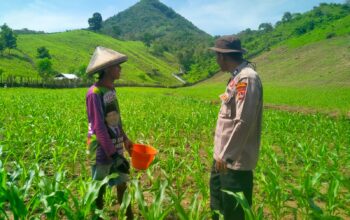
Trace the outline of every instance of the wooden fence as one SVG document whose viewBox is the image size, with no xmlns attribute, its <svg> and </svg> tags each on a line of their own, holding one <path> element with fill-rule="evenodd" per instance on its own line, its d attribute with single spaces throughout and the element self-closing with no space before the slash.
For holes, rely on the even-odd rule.
<svg viewBox="0 0 350 220">
<path fill-rule="evenodd" d="M 0 87 L 22 87 L 43 88 L 70 88 L 85 87 L 89 86 L 93 83 L 93 79 L 88 79 L 70 80 L 66 79 L 60 80 L 51 79 L 43 80 L 43 79 L 39 77 L 35 78 L 19 76 L 8 76 L 6 77 L 0 76 Z"/>
<path fill-rule="evenodd" d="M 61 79 L 63 80 L 51 79 L 44 80 L 39 77 L 34 78 L 30 77 L 16 76 L 9 76 L 3 77 L 5 76 L 0 76 L 0 88 L 9 87 L 20 87 L 43 88 L 74 88 L 89 87 L 94 83 L 94 79 L 81 79 L 75 80 Z M 172 86 L 156 85 L 137 83 L 127 82 L 129 83 L 116 83 L 116 87 L 145 87 L 168 88 L 175 88 L 191 86 L 196 84 L 207 79 L 199 81 L 195 83 L 188 83 L 181 85 Z"/>
</svg>

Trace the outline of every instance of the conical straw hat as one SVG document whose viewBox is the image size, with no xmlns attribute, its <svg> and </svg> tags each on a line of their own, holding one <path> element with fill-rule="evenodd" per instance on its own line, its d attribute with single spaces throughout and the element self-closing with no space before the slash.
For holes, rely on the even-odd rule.
<svg viewBox="0 0 350 220">
<path fill-rule="evenodd" d="M 98 46 L 95 50 L 93 55 L 88 66 L 86 70 L 87 75 L 91 75 L 107 67 L 117 64 L 123 63 L 123 62 L 127 61 L 128 57 L 125 55 L 110 49 L 102 47 L 103 46 Z"/>
</svg>

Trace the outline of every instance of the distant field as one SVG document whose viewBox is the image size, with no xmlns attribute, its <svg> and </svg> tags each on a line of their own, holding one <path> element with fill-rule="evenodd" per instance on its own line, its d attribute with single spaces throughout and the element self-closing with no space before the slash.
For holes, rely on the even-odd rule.
<svg viewBox="0 0 350 220">
<path fill-rule="evenodd" d="M 325 87 L 305 87 L 279 86 L 267 84 L 264 87 L 264 103 L 268 106 L 283 106 L 300 107 L 301 111 L 305 111 L 329 113 L 347 115 L 349 115 L 350 109 L 350 87 L 337 87 L 333 86 Z M 226 84 L 224 81 L 222 84 L 206 84 L 175 90 L 166 91 L 168 93 L 173 95 L 190 96 L 198 99 L 210 101 L 215 103 L 219 103 L 219 95 L 224 93 Z M 296 110 L 295 108 L 288 108 Z"/>
<path fill-rule="evenodd" d="M 287 86 L 306 87 L 350 87 L 350 35 L 339 37 L 337 37 L 309 44 L 296 48 L 284 46 L 277 47 L 253 59 L 253 60 L 257 65 L 258 71 L 261 75 L 263 81 L 270 84 Z"/>
<path fill-rule="evenodd" d="M 90 170 L 86 163 L 85 146 L 87 128 L 85 104 L 85 94 L 87 89 L 65 89 L 57 90 L 16 88 L 18 89 L 0 89 L 0 169 L 0 218 L 5 220 L 5 213 L 20 219 L 40 218 L 55 219 L 53 218 L 90 219 L 94 200 L 99 185 L 91 181 Z M 137 142 L 147 143 L 156 147 L 160 152 L 147 172 L 132 171 L 131 187 L 125 202 L 131 199 L 136 215 L 141 219 L 164 219 L 175 216 L 181 219 L 208 219 L 210 215 L 209 202 L 209 173 L 212 161 L 213 143 L 213 133 L 220 104 L 211 102 L 205 98 L 193 98 L 193 92 L 198 90 L 183 89 L 117 88 L 124 127 L 130 138 Z M 350 123 L 344 118 L 333 118 L 318 114 L 309 115 L 271 110 L 264 110 L 261 156 L 255 174 L 255 180 L 253 212 L 257 219 L 335 219 L 339 217 L 345 219 L 350 218 L 350 184 L 349 180 L 350 158 L 348 148 L 350 144 Z M 108 216 L 117 216 L 122 219 L 122 211 L 115 212 L 115 194 L 109 189 L 106 196 L 106 205 L 103 213 Z M 202 87 L 207 95 L 211 94 L 208 88 Z"/>
<path fill-rule="evenodd" d="M 172 85 L 181 84 L 171 74 L 178 71 L 178 65 L 174 56 L 166 53 L 163 58 L 157 58 L 151 54 L 149 50 L 142 42 L 130 41 L 122 41 L 103 35 L 81 30 L 74 31 L 50 34 L 19 35 L 17 44 L 19 51 L 12 50 L 11 55 L 9 55 L 5 51 L 3 57 L 0 57 L 0 68 L 4 70 L 3 76 L 11 75 L 37 77 L 38 75 L 36 68 L 37 57 L 37 48 L 43 46 L 48 49 L 52 57 L 53 69 L 63 73 L 71 73 L 77 70 L 83 65 L 87 66 L 96 46 L 102 46 L 111 48 L 129 56 L 129 61 L 123 64 L 122 77 L 121 82 L 155 85 Z"/>
</svg>

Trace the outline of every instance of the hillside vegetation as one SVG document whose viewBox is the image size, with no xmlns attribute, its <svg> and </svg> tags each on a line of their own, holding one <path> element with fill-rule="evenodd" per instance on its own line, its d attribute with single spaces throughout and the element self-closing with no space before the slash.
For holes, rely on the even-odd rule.
<svg viewBox="0 0 350 220">
<path fill-rule="evenodd" d="M 106 20 L 103 24 L 101 32 L 110 36 L 120 38 L 127 40 L 138 40 L 144 42 L 157 57 L 162 57 L 167 51 L 175 55 L 184 72 L 188 72 L 183 77 L 188 81 L 193 82 L 212 75 L 216 72 L 217 67 L 213 61 L 214 55 L 207 49 L 214 41 L 213 37 L 198 28 L 189 21 L 158 0 L 142 0 L 133 6 Z"/>
<path fill-rule="evenodd" d="M 330 4 L 322 3 L 310 11 L 302 14 L 298 13 L 293 14 L 286 12 L 282 18 L 274 26 L 270 23 L 263 23 L 259 26 L 259 30 L 255 30 L 247 29 L 237 34 L 241 39 L 244 46 L 248 51 L 248 56 L 253 57 L 260 54 L 265 51 L 269 51 L 273 47 L 286 44 L 296 47 L 305 45 L 306 44 L 337 36 L 341 36 L 350 32 L 350 22 L 349 18 L 350 8 L 347 4 Z"/>
<path fill-rule="evenodd" d="M 53 69 L 59 72 L 67 73 L 71 73 L 86 67 L 93 52 L 96 46 L 100 45 L 114 49 L 129 56 L 129 61 L 123 64 L 122 76 L 121 83 L 132 83 L 154 85 L 175 85 L 179 83 L 171 74 L 179 70 L 174 56 L 168 53 L 161 59 L 152 55 L 142 42 L 132 41 L 122 41 L 103 35 L 87 31 L 79 30 L 52 34 L 32 34 L 18 35 L 17 44 L 17 50 L 12 50 L 10 55 L 6 51 L 0 58 L 0 68 L 4 70 L 3 76 L 11 75 L 37 77 L 36 63 L 37 48 L 44 46 L 49 50 L 52 57 Z"/>
<path fill-rule="evenodd" d="M 264 86 L 264 103 L 268 106 L 275 105 L 296 106 L 310 108 L 314 110 L 346 115 L 350 116 L 350 35 L 343 36 L 326 39 L 320 41 L 297 47 L 292 47 L 287 45 L 276 47 L 251 60 L 256 64 L 256 67 Z M 219 101 L 219 95 L 223 93 L 227 82 L 230 77 L 229 73 L 220 72 L 211 78 L 194 86 L 175 91 L 174 94 L 188 95 L 200 99 L 209 99 L 215 103 Z M 295 38 L 292 42 L 302 42 Z M 310 32 L 310 37 L 314 34 Z"/>
<path fill-rule="evenodd" d="M 202 31 L 171 9 L 157 0 L 142 0 L 128 9 L 106 20 L 103 27 L 102 32 L 110 35 L 120 37 L 126 39 L 133 39 L 140 40 L 150 47 L 154 54 L 161 57 L 163 51 L 168 51 L 176 55 L 178 61 L 186 72 L 183 77 L 190 82 L 195 82 L 199 80 L 207 78 L 215 74 L 219 68 L 216 64 L 214 54 L 206 49 L 214 43 L 214 39 Z M 239 33 L 243 45 L 248 51 L 247 57 L 252 58 L 272 49 L 283 45 L 290 47 L 300 47 L 315 42 L 340 36 L 347 35 L 350 31 L 350 24 L 349 20 L 350 8 L 345 4 L 329 4 L 323 3 L 304 14 L 286 12 L 282 18 L 276 24 L 266 23 L 262 23 L 258 30 L 247 29 Z"/>
<path fill-rule="evenodd" d="M 281 20 L 274 25 L 263 23 L 259 30 L 247 29 L 237 34 L 241 39 L 243 45 L 248 51 L 246 57 L 257 62 L 263 77 L 270 82 L 275 83 L 295 84 L 305 83 L 309 85 L 314 84 L 326 83 L 335 84 L 339 83 L 349 85 L 350 77 L 349 64 L 349 54 L 350 14 L 350 10 L 349 6 L 340 4 L 321 4 L 310 11 L 303 14 L 292 14 L 288 21 L 284 15 Z M 208 77 L 204 71 L 197 71 L 194 67 L 188 74 L 197 79 Z M 210 65 L 212 69 L 218 69 L 213 61 Z M 194 64 L 191 66 L 198 66 L 198 64 Z"/>
</svg>

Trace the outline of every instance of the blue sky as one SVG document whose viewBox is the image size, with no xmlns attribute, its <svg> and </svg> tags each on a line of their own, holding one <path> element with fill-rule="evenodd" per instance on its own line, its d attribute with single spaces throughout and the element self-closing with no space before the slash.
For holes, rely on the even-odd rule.
<svg viewBox="0 0 350 220">
<path fill-rule="evenodd" d="M 264 22 L 268 22 L 273 24 L 281 18 L 286 11 L 294 13 L 307 11 L 318 5 L 322 2 L 331 3 L 344 3 L 346 0 L 159 0 L 173 9 L 201 29 L 212 35 L 220 35 L 236 33 L 247 28 L 257 29 L 259 25 Z M 87 20 L 95 12 L 100 12 L 104 20 L 126 9 L 140 0 L 72 0 L 68 1 L 58 0 L 0 0 L 0 24 L 7 23 L 11 28 L 16 29 L 27 28 L 33 30 L 41 30 L 47 32 L 56 32 L 74 29 L 84 28 L 88 26 Z"/>
</svg>

